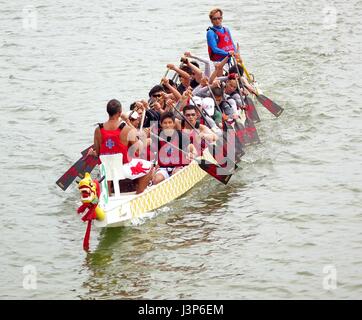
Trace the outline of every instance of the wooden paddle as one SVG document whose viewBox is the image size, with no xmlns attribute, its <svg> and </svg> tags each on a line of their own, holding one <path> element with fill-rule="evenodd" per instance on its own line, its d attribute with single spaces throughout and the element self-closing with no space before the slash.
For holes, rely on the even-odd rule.
<svg viewBox="0 0 362 320">
<path fill-rule="evenodd" d="M 245 107 L 245 111 L 248 116 L 249 119 L 253 120 L 253 122 L 260 122 L 260 119 L 255 106 L 251 98 L 247 96 L 245 96 L 245 103 L 246 103 Z M 240 83 L 243 87 L 243 84 L 241 82 L 241 77 L 242 79 L 239 69 L 238 64 L 236 60 L 235 56 L 233 56 L 233 60 L 238 74 L 239 78 L 237 81 L 236 79 L 238 92 L 239 93 L 241 100 L 243 96 L 241 92 L 240 85 Z"/>
<path fill-rule="evenodd" d="M 87 155 L 89 150 L 95 146 L 93 144 L 86 149 L 82 151 L 82 157 L 75 162 L 55 183 L 64 191 L 66 190 L 77 177 L 84 178 L 85 171 L 90 173 L 98 163 L 98 157 L 91 155 Z"/>
<path fill-rule="evenodd" d="M 284 110 L 283 108 L 264 95 L 258 90 L 257 86 L 255 86 L 256 91 L 255 94 L 257 100 L 270 112 L 276 117 L 280 116 Z M 252 82 L 253 80 L 250 75 L 245 66 L 243 62 L 241 65 L 248 79 L 248 80 Z"/>
</svg>

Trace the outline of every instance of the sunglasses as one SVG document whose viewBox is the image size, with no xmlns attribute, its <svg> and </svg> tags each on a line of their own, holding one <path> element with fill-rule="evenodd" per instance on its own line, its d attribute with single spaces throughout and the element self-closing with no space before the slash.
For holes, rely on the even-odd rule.
<svg viewBox="0 0 362 320">
<path fill-rule="evenodd" d="M 192 113 L 189 113 L 184 115 L 185 117 L 189 117 L 193 116 L 193 117 L 197 115 L 194 113 L 190 114 Z"/>
<path fill-rule="evenodd" d="M 224 18 L 222 17 L 213 17 L 212 19 L 213 21 L 217 20 L 221 20 Z"/>
<path fill-rule="evenodd" d="M 152 97 L 158 98 L 162 96 L 162 94 L 156 94 L 152 95 Z"/>
</svg>

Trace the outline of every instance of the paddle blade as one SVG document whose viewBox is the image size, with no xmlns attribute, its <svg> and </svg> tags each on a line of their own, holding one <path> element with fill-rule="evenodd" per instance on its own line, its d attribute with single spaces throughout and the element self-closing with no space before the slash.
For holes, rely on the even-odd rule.
<svg viewBox="0 0 362 320">
<path fill-rule="evenodd" d="M 246 96 L 245 99 L 245 104 L 246 102 L 245 109 L 246 113 L 249 118 L 255 122 L 259 122 L 261 121 L 258 114 L 255 106 L 252 100 L 249 96 Z"/>
<path fill-rule="evenodd" d="M 81 152 L 81 153 L 84 157 L 92 147 L 93 150 L 95 147 L 96 146 L 92 145 L 88 147 L 82 151 Z"/>
<path fill-rule="evenodd" d="M 274 102 L 268 98 L 264 95 L 262 94 L 260 94 L 256 96 L 257 100 L 269 111 L 276 117 L 279 117 L 283 111 L 284 109 Z"/>
<path fill-rule="evenodd" d="M 212 163 L 205 160 L 201 160 L 198 164 L 200 168 L 216 179 L 222 183 L 226 185 L 230 179 L 233 173 L 217 165 Z"/>
<path fill-rule="evenodd" d="M 239 162 L 241 158 L 245 153 L 243 149 L 245 145 L 245 144 L 241 143 L 244 141 L 240 138 L 241 134 L 238 130 L 236 123 L 237 119 L 236 121 L 235 119 L 234 128 L 226 122 L 224 122 L 224 124 L 228 131 L 224 131 L 223 136 L 223 141 L 224 145 L 234 146 L 234 149 L 229 151 L 227 154 L 233 158 L 235 158 L 235 162 Z"/>
<path fill-rule="evenodd" d="M 231 144 L 232 143 L 228 144 L 228 143 L 229 142 L 224 140 L 218 139 L 215 143 L 208 146 L 208 150 L 213 157 L 216 161 L 219 166 L 223 168 L 235 168 L 236 170 L 237 166 L 236 163 L 232 160 L 231 160 L 229 156 L 233 156 L 232 152 L 235 151 L 230 148 Z M 228 145 L 229 145 L 229 151 L 228 149 Z"/>
<path fill-rule="evenodd" d="M 63 191 L 67 190 L 67 189 L 76 178 L 77 177 L 84 178 L 85 171 L 90 173 L 97 164 L 98 162 L 98 158 L 93 156 L 89 156 L 83 157 L 83 156 L 75 162 L 56 182 L 56 183 Z"/>
<path fill-rule="evenodd" d="M 245 127 L 250 144 L 260 144 L 260 140 L 255 126 L 252 120 L 247 117 L 246 118 L 245 123 Z"/>
<path fill-rule="evenodd" d="M 251 144 L 247 131 L 242 122 L 240 119 L 236 119 L 234 125 L 235 131 L 236 141 L 240 143 L 242 147 L 244 147 Z"/>
</svg>

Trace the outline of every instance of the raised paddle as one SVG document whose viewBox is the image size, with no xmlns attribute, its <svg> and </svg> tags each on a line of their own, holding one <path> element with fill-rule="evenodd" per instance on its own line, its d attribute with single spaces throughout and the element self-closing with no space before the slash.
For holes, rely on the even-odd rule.
<svg viewBox="0 0 362 320">
<path fill-rule="evenodd" d="M 260 119 L 255 106 L 251 98 L 247 96 L 246 95 L 244 99 L 245 101 L 245 111 L 249 118 L 255 122 L 260 122 Z M 239 77 L 240 78 L 236 80 L 237 84 L 238 93 L 239 93 L 241 100 L 243 96 L 241 92 L 240 85 L 241 83 L 242 87 L 243 85 L 241 82 L 241 77 L 242 79 L 240 72 L 235 56 L 233 56 L 233 60 Z"/>
<path fill-rule="evenodd" d="M 161 79 L 160 84 L 161 86 L 162 82 L 162 79 L 167 77 L 168 73 L 169 73 L 170 69 L 167 68 L 167 69 L 163 78 Z"/>
</svg>

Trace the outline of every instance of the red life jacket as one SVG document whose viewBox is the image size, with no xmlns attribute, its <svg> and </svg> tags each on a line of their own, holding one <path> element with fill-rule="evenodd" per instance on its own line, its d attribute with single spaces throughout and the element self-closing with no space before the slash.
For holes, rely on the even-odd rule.
<svg viewBox="0 0 362 320">
<path fill-rule="evenodd" d="M 198 155 L 201 155 L 203 151 L 206 147 L 206 143 L 204 139 L 201 140 L 201 143 L 196 143 L 198 135 L 198 134 L 194 129 L 190 129 L 189 137 L 190 141 L 190 143 L 194 145 L 197 151 Z M 200 122 L 201 121 L 197 120 L 195 126 L 194 126 L 196 130 L 200 128 Z M 181 123 L 181 128 L 184 129 L 186 124 L 185 120 L 182 120 Z"/>
<path fill-rule="evenodd" d="M 182 151 L 183 143 L 182 139 L 182 135 L 180 131 L 176 130 L 177 134 L 172 137 L 166 137 L 161 134 L 161 138 L 158 143 L 158 163 L 160 167 L 174 167 L 183 166 L 189 164 L 189 162 L 186 158 L 186 154 Z M 166 141 L 163 140 L 168 140 Z"/>
<path fill-rule="evenodd" d="M 105 155 L 121 153 L 123 154 L 123 163 L 127 163 L 130 161 L 128 155 L 128 147 L 125 145 L 121 143 L 120 137 L 121 131 L 124 127 L 126 123 L 122 123 L 116 130 L 105 130 L 103 124 L 99 124 L 99 125 L 101 136 L 100 155 Z"/>
<path fill-rule="evenodd" d="M 224 33 L 219 32 L 219 31 L 212 27 L 208 28 L 212 30 L 216 33 L 218 41 L 217 46 L 220 49 L 229 52 L 235 49 L 232 40 L 230 33 L 228 29 L 224 27 Z M 208 46 L 208 50 L 209 56 L 211 61 L 217 61 L 221 60 L 225 57 L 224 56 L 213 53 L 213 52 L 210 46 Z"/>
</svg>

